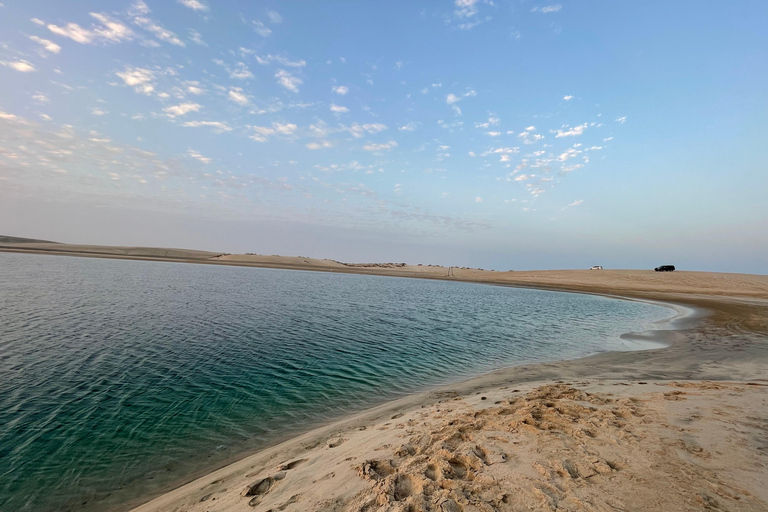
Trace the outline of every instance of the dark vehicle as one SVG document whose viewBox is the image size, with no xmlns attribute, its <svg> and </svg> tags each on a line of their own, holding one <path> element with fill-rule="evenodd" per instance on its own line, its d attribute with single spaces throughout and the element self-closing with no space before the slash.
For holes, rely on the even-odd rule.
<svg viewBox="0 0 768 512">
<path fill-rule="evenodd" d="M 658 272 L 663 271 L 673 271 L 675 270 L 675 266 L 673 265 L 661 265 L 663 266 L 656 267 L 654 270 Z"/>
</svg>

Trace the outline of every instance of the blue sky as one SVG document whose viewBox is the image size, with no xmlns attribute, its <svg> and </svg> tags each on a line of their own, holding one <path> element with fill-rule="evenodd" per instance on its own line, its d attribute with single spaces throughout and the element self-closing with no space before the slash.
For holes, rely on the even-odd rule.
<svg viewBox="0 0 768 512">
<path fill-rule="evenodd" d="M 768 113 L 768 5 L 764 2 L 555 2 L 459 0 L 452 2 L 214 2 L 199 0 L 106 2 L 2 1 L 0 9 L 0 233 L 82 243 L 179 246 L 215 250 L 326 257 L 348 261 L 398 261 L 477 266 L 500 269 L 605 267 L 646 268 L 669 262 L 688 269 L 768 273 L 768 179 L 764 153 Z"/>
</svg>

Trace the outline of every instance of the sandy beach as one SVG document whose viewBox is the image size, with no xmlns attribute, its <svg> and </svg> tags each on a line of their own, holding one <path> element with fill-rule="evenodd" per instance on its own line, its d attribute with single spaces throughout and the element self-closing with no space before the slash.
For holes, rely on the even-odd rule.
<svg viewBox="0 0 768 512">
<path fill-rule="evenodd" d="M 768 276 L 698 272 L 657 273 L 649 270 L 494 271 L 414 265 L 351 266 L 330 260 L 251 255 L 232 255 L 165 249 L 105 248 L 43 243 L 5 243 L 0 249 L 9 251 L 300 269 L 456 280 L 599 294 L 666 303 L 678 309 L 678 317 L 650 335 L 668 345 L 664 348 L 634 352 L 603 353 L 583 359 L 509 368 L 392 402 L 311 431 L 215 471 L 141 505 L 134 511 L 437 511 L 576 510 L 768 510 L 768 351 Z"/>
</svg>

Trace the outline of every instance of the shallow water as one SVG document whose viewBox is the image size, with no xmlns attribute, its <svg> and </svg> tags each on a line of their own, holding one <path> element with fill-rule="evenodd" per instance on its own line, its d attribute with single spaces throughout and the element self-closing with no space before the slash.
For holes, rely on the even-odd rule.
<svg viewBox="0 0 768 512">
<path fill-rule="evenodd" d="M 138 496 L 149 496 L 202 470 L 323 421 L 435 385 L 518 364 L 578 357 L 599 351 L 641 349 L 641 345 L 618 338 L 623 332 L 647 330 L 653 322 L 673 315 L 666 307 L 593 296 L 452 282 L 250 268 L 10 254 L 0 254 L 0 511 L 101 510 L 123 506 Z"/>
</svg>

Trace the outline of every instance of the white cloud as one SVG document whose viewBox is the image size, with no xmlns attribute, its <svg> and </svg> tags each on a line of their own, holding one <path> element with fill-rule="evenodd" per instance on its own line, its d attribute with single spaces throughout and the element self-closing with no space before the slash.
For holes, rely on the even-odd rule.
<svg viewBox="0 0 768 512">
<path fill-rule="evenodd" d="M 158 39 L 180 47 L 185 47 L 186 45 L 175 33 L 165 28 L 157 22 L 149 18 L 139 16 L 134 18 L 134 22 L 146 30 L 154 34 Z"/>
<path fill-rule="evenodd" d="M 205 164 L 208 164 L 212 162 L 212 158 L 205 157 L 195 150 L 190 149 L 186 152 L 190 157 L 195 159 Z"/>
<path fill-rule="evenodd" d="M 200 86 L 199 82 L 195 81 L 190 81 L 186 83 L 186 91 L 192 94 L 199 95 L 203 94 L 207 91 Z"/>
<path fill-rule="evenodd" d="M 196 11 L 208 11 L 209 7 L 203 3 L 198 0 L 178 0 L 178 3 Z"/>
<path fill-rule="evenodd" d="M 615 119 L 617 120 L 615 121 L 621 123 L 619 124 L 624 124 L 626 121 L 627 117 L 625 116 Z"/>
<path fill-rule="evenodd" d="M 363 146 L 363 149 L 367 151 L 377 151 L 388 150 L 398 146 L 397 141 L 388 141 L 388 142 L 380 144 L 371 143 Z"/>
<path fill-rule="evenodd" d="M 44 94 L 39 92 L 34 94 L 31 97 L 34 102 L 38 104 L 45 104 L 50 102 L 50 99 Z"/>
<path fill-rule="evenodd" d="M 287 58 L 283 56 L 275 55 L 268 54 L 263 56 L 254 56 L 259 64 L 265 65 L 269 64 L 273 62 L 278 62 L 278 63 L 288 67 L 302 67 L 306 66 L 306 61 L 302 59 L 296 61 L 292 61 Z M 245 48 L 241 48 L 241 51 L 247 50 Z"/>
<path fill-rule="evenodd" d="M 226 122 L 214 121 L 190 121 L 182 124 L 183 127 L 209 127 L 213 128 L 215 132 L 220 133 L 225 132 L 232 131 L 232 129 Z"/>
<path fill-rule="evenodd" d="M 252 129 L 256 132 L 252 135 L 248 137 L 258 142 L 267 142 L 269 134 L 270 135 L 276 134 L 274 128 L 259 126 L 253 126 Z"/>
<path fill-rule="evenodd" d="M 486 132 L 486 134 L 492 137 L 497 137 L 501 135 L 501 132 L 495 131 L 490 131 Z"/>
<path fill-rule="evenodd" d="M 387 129 L 386 125 L 379 123 L 373 123 L 360 125 L 354 122 L 350 127 L 342 126 L 341 131 L 348 131 L 353 137 L 358 138 L 364 137 L 365 133 L 372 134 L 378 133 Z"/>
<path fill-rule="evenodd" d="M 283 19 L 281 15 L 275 11 L 268 11 L 267 14 L 268 17 L 270 22 L 276 24 L 280 23 L 284 20 Z"/>
<path fill-rule="evenodd" d="M 91 114 L 97 116 L 102 116 L 107 114 L 108 112 L 100 108 L 92 108 L 91 110 Z"/>
<path fill-rule="evenodd" d="M 459 18 L 468 18 L 473 16 L 478 13 L 478 9 L 477 4 L 480 0 L 455 0 L 456 9 L 454 12 L 455 16 Z"/>
<path fill-rule="evenodd" d="M 334 104 L 333 103 L 330 107 L 330 111 L 337 113 L 346 113 L 350 111 L 347 107 L 341 106 Z"/>
<path fill-rule="evenodd" d="M 604 142 L 609 142 L 607 141 L 613 140 L 613 136 L 606 138 L 603 139 Z"/>
<path fill-rule="evenodd" d="M 263 22 L 257 20 L 253 20 L 252 23 L 254 27 L 254 31 L 258 34 L 264 37 L 271 36 L 272 30 L 266 26 Z"/>
<path fill-rule="evenodd" d="M 185 115 L 190 112 L 198 112 L 202 107 L 200 104 L 189 102 L 167 107 L 162 110 L 169 116 L 173 118 L 179 116 Z"/>
<path fill-rule="evenodd" d="M 35 36 L 29 36 L 29 39 L 40 44 L 43 48 L 45 50 L 51 53 L 57 54 L 61 51 L 61 47 L 52 41 Z"/>
<path fill-rule="evenodd" d="M 400 131 L 404 131 L 411 132 L 415 131 L 418 125 L 414 122 L 410 122 L 405 125 L 398 128 Z"/>
<path fill-rule="evenodd" d="M 525 181 L 533 177 L 534 176 L 532 176 L 525 174 L 520 174 L 514 178 L 514 181 Z"/>
<path fill-rule="evenodd" d="M 294 135 L 297 128 L 297 124 L 286 123 L 284 124 L 273 122 L 272 127 L 260 126 L 253 126 L 252 128 L 255 133 L 248 138 L 250 138 L 258 142 L 266 142 L 269 136 L 277 134 L 290 136 Z"/>
<path fill-rule="evenodd" d="M 575 96 L 571 95 L 567 95 L 563 97 L 563 100 L 568 101 L 570 101 Z"/>
<path fill-rule="evenodd" d="M 475 198 L 475 202 L 479 203 L 482 202 L 483 202 L 483 198 L 479 196 Z"/>
<path fill-rule="evenodd" d="M 246 64 L 242 62 L 238 62 L 233 70 L 230 70 L 230 78 L 239 79 L 248 79 L 253 77 L 253 75 L 250 71 Z"/>
<path fill-rule="evenodd" d="M 461 100 L 461 98 L 452 93 L 451 93 L 446 96 L 446 104 L 451 105 Z"/>
<path fill-rule="evenodd" d="M 126 85 L 134 87 L 135 92 L 150 95 L 154 90 L 154 85 L 151 83 L 155 77 L 153 72 L 149 69 L 130 67 L 126 67 L 125 71 L 116 73 L 116 75 L 122 79 Z"/>
<path fill-rule="evenodd" d="M 134 16 L 147 14 L 151 12 L 149 8 L 146 3 L 142 0 L 136 0 L 129 9 L 129 15 Z"/>
<path fill-rule="evenodd" d="M 103 42 L 116 43 L 133 39 L 134 35 L 133 31 L 123 24 L 101 13 L 90 13 L 90 16 L 98 20 L 101 24 L 95 24 L 89 29 L 84 28 L 75 23 L 69 23 L 63 27 L 52 24 L 47 25 L 48 30 L 55 34 L 72 39 L 72 40 L 81 44 L 88 44 L 98 42 Z"/>
<path fill-rule="evenodd" d="M 582 152 L 572 148 L 569 148 L 564 152 L 560 155 L 557 158 L 558 161 L 563 162 L 578 155 L 578 154 Z"/>
<path fill-rule="evenodd" d="M 198 32 L 192 29 L 188 29 L 189 34 L 189 39 L 195 43 L 202 46 L 208 46 L 206 42 L 202 39 L 202 35 Z"/>
<path fill-rule="evenodd" d="M 570 207 L 573 207 L 581 205 L 584 201 L 585 200 L 577 200 L 567 205 L 566 207 L 562 208 L 562 210 L 564 210 Z"/>
<path fill-rule="evenodd" d="M 567 130 L 563 131 L 561 128 L 556 131 L 556 138 L 571 136 L 577 136 L 582 134 L 587 127 L 587 122 L 582 125 L 576 126 L 572 128 L 566 126 Z"/>
<path fill-rule="evenodd" d="M 247 105 L 249 102 L 249 100 L 243 92 L 242 88 L 232 87 L 228 93 L 228 97 L 230 100 L 243 106 Z"/>
<path fill-rule="evenodd" d="M 27 61 L 22 59 L 23 60 L 12 61 L 14 62 L 4 61 L 0 61 L 0 65 L 5 66 L 20 72 L 32 72 L 37 70 L 34 65 Z"/>
<path fill-rule="evenodd" d="M 311 150 L 315 150 L 320 149 L 333 147 L 331 143 L 327 141 L 322 141 L 320 142 L 313 142 L 306 144 L 306 147 Z"/>
<path fill-rule="evenodd" d="M 284 124 L 278 123 L 272 123 L 276 133 L 284 135 L 293 135 L 298 125 L 289 123 Z"/>
<path fill-rule="evenodd" d="M 532 133 L 536 130 L 535 126 L 529 126 L 521 133 L 517 137 L 522 140 L 523 144 L 531 144 L 535 143 L 544 138 L 542 134 Z"/>
<path fill-rule="evenodd" d="M 284 70 L 279 70 L 274 77 L 278 78 L 278 83 L 285 88 L 293 92 L 299 93 L 299 87 L 303 82 L 302 80 L 292 75 L 288 72 Z"/>
<path fill-rule="evenodd" d="M 555 13 L 559 12 L 562 8 L 562 4 L 553 4 L 548 6 L 538 7 L 534 7 L 530 12 L 539 12 L 544 14 L 551 13 Z"/>
<path fill-rule="evenodd" d="M 332 89 L 334 93 L 341 95 L 346 95 L 350 89 L 346 86 L 333 86 Z"/>
</svg>

